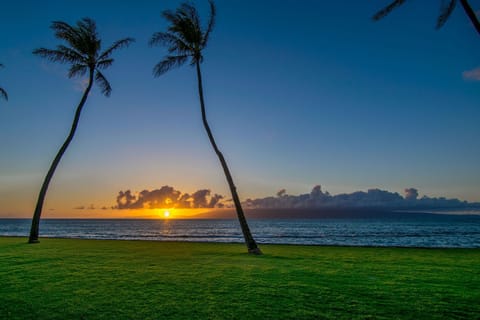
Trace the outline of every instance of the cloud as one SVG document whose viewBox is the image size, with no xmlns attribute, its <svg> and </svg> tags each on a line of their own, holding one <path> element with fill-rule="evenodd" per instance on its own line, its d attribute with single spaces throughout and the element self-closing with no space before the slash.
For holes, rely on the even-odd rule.
<svg viewBox="0 0 480 320">
<path fill-rule="evenodd" d="M 88 78 L 78 78 L 74 79 L 74 90 L 81 92 L 82 92 L 87 88 L 88 84 Z"/>
<path fill-rule="evenodd" d="M 477 68 L 470 70 L 464 71 L 462 74 L 464 79 L 470 81 L 480 81 L 480 67 L 477 67 Z"/>
<path fill-rule="evenodd" d="M 405 198 L 397 193 L 378 189 L 370 189 L 366 191 L 358 191 L 348 194 L 340 194 L 332 196 L 327 192 L 323 192 L 320 185 L 315 185 L 310 193 L 297 195 L 288 195 L 284 189 L 277 192 L 277 197 L 272 196 L 258 199 L 248 199 L 243 202 L 244 206 L 248 208 L 262 209 L 273 208 L 279 209 L 298 208 L 379 208 L 398 209 L 421 208 L 459 208 L 471 206 L 480 206 L 480 203 L 468 203 L 459 199 L 431 198 L 424 196 L 418 200 L 418 190 L 414 188 L 405 188 Z"/>
<path fill-rule="evenodd" d="M 118 209 L 128 209 L 128 208 L 132 209 L 136 209 L 135 206 L 137 205 L 136 202 L 136 196 L 132 195 L 130 190 L 124 191 L 126 192 L 120 191 L 119 193 L 116 200 Z M 143 205 L 139 207 L 142 209 Z"/>
<path fill-rule="evenodd" d="M 461 208 L 472 207 L 480 207 L 480 203 L 469 203 L 458 199 L 432 198 L 425 196 L 419 198 L 419 191 L 415 188 L 404 188 L 404 197 L 396 192 L 392 192 L 376 188 L 362 191 L 332 195 L 327 191 L 323 191 L 321 185 L 315 185 L 309 193 L 294 195 L 289 195 L 285 189 L 279 190 L 276 195 L 262 198 L 247 199 L 241 203 L 245 209 L 304 209 L 327 208 L 366 208 L 399 209 Z M 134 193 L 129 190 L 119 192 L 116 199 L 116 205 L 111 209 L 140 209 L 144 208 L 151 209 L 178 208 L 233 208 L 232 199 L 216 194 L 212 194 L 210 189 L 200 189 L 190 194 L 184 193 L 169 186 L 164 186 L 158 189 L 148 190 Z M 85 209 L 87 207 L 82 206 L 77 208 Z M 86 209 L 92 209 L 93 205 Z"/>
<path fill-rule="evenodd" d="M 137 209 L 146 208 L 150 209 L 163 208 L 207 208 L 222 207 L 225 205 L 219 202 L 225 197 L 218 194 L 211 195 L 211 191 L 208 189 L 201 189 L 191 194 L 181 192 L 169 186 L 163 186 L 159 189 L 150 190 L 144 190 L 138 193 L 134 194 L 129 190 L 119 192 L 116 199 L 116 206 L 112 207 L 114 209 Z"/>
<path fill-rule="evenodd" d="M 405 200 L 412 201 L 417 199 L 418 195 L 418 190 L 414 188 L 406 188 L 405 190 L 404 188 L 405 196 Z"/>
<path fill-rule="evenodd" d="M 91 204 L 87 207 L 83 205 L 78 206 L 73 208 L 73 209 L 78 210 L 95 210 L 95 206 L 92 204 Z"/>
<path fill-rule="evenodd" d="M 192 194 L 191 197 L 193 201 L 193 207 L 196 208 L 203 208 L 207 207 L 207 196 L 210 195 L 210 190 L 206 189 L 201 189 L 203 190 L 199 190 Z"/>
<path fill-rule="evenodd" d="M 277 197 L 282 197 L 286 195 L 286 189 L 282 189 L 280 190 L 276 193 Z"/>
<path fill-rule="evenodd" d="M 138 196 L 138 202 L 142 204 L 142 207 L 148 206 L 151 209 L 158 208 L 171 207 L 177 200 L 181 193 L 173 188 L 168 186 L 164 186 L 159 189 L 151 190 L 153 191 L 143 190 Z"/>
<path fill-rule="evenodd" d="M 214 194 L 210 199 L 209 206 L 211 208 L 213 208 L 220 204 L 220 208 L 221 207 L 224 207 L 222 206 L 224 205 L 219 203 L 220 200 L 224 198 L 223 196 L 218 194 Z"/>
</svg>

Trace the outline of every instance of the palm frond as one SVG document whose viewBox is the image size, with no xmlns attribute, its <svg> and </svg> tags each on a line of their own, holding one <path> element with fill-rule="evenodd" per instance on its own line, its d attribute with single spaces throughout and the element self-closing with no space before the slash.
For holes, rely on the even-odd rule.
<svg viewBox="0 0 480 320">
<path fill-rule="evenodd" d="M 155 32 L 152 36 L 148 42 L 149 46 L 164 45 L 175 45 L 179 42 L 184 42 L 175 35 L 171 33 L 161 32 Z"/>
<path fill-rule="evenodd" d="M 53 29 L 55 33 L 55 37 L 65 40 L 74 47 L 76 47 L 77 35 L 77 33 L 74 27 L 73 27 L 67 23 L 62 21 L 53 21 L 51 25 L 51 29 Z"/>
<path fill-rule="evenodd" d="M 76 31 L 80 39 L 81 39 L 87 42 L 86 44 L 89 45 L 98 42 L 98 35 L 95 21 L 90 18 L 86 17 L 84 18 L 83 18 L 77 22 L 77 28 L 75 28 Z"/>
<path fill-rule="evenodd" d="M 88 46 L 91 38 L 88 34 L 88 32 L 85 28 L 81 26 L 80 22 L 77 23 L 77 26 L 72 26 L 66 22 L 60 21 L 53 21 L 51 27 L 55 32 L 55 36 L 60 39 L 64 40 L 68 43 L 70 47 L 83 54 L 85 54 L 89 52 Z"/>
<path fill-rule="evenodd" d="M 201 55 L 195 56 L 197 57 L 192 57 L 191 61 L 190 62 L 190 66 L 194 67 L 197 62 L 199 63 L 203 63 L 204 57 L 203 59 L 203 55 L 199 54 Z"/>
<path fill-rule="evenodd" d="M 101 70 L 105 69 L 111 66 L 114 61 L 113 57 L 108 59 L 102 60 L 97 62 L 96 67 Z"/>
<path fill-rule="evenodd" d="M 86 31 L 90 34 L 97 34 L 96 29 L 96 24 L 94 20 L 88 17 L 85 17 L 80 20 L 77 23 L 78 28 Z"/>
<path fill-rule="evenodd" d="M 71 59 L 71 61 L 83 62 L 85 63 L 87 62 L 87 58 L 79 52 L 76 49 L 67 47 L 63 45 L 58 45 L 57 48 L 58 51 L 63 53 L 63 54 Z"/>
<path fill-rule="evenodd" d="M 210 34 L 213 29 L 215 23 L 216 9 L 213 0 L 209 0 L 210 8 L 210 17 L 208 25 L 205 33 L 203 37 L 202 46 L 203 47 L 205 47 L 208 41 L 209 37 Z"/>
<path fill-rule="evenodd" d="M 179 67 L 185 63 L 188 59 L 189 55 L 185 55 L 181 56 L 168 56 L 166 57 L 154 67 L 153 72 L 155 77 L 158 77 L 162 75 L 170 70 L 174 68 Z"/>
<path fill-rule="evenodd" d="M 196 44 L 201 45 L 202 38 L 203 36 L 201 28 L 200 21 L 198 14 L 195 8 L 191 4 L 187 3 L 183 3 L 174 13 L 168 10 L 162 14 L 164 17 L 171 22 L 170 26 L 168 28 L 169 33 L 175 34 L 186 43 Z"/>
<path fill-rule="evenodd" d="M 109 58 L 113 51 L 126 47 L 127 47 L 133 42 L 135 42 L 135 40 L 136 39 L 128 37 L 130 38 L 126 38 L 119 40 L 115 41 L 111 46 L 100 55 L 98 59 L 100 60 L 104 60 L 108 58 Z"/>
<path fill-rule="evenodd" d="M 440 13 L 437 20 L 436 29 L 438 29 L 442 27 L 448 19 L 455 8 L 456 4 L 457 4 L 457 0 L 450 0 L 446 5 L 443 1 L 440 11 Z"/>
<path fill-rule="evenodd" d="M 36 55 L 40 56 L 49 60 L 50 61 L 54 62 L 67 63 L 76 63 L 81 62 L 76 59 L 78 58 L 71 55 L 65 53 L 64 51 L 51 49 L 42 48 L 38 48 L 33 51 L 33 54 Z"/>
<path fill-rule="evenodd" d="M 95 79 L 101 90 L 105 96 L 109 96 L 112 90 L 110 83 L 100 71 L 112 65 L 114 59 L 110 57 L 113 51 L 120 48 L 128 46 L 135 39 L 131 38 L 124 38 L 115 42 L 106 50 L 100 54 L 101 44 L 97 31 L 95 21 L 89 18 L 83 18 L 73 26 L 61 21 L 53 21 L 51 27 L 55 32 L 55 37 L 66 41 L 68 45 L 58 45 L 55 49 L 39 48 L 34 50 L 33 53 L 54 62 L 68 63 L 71 64 L 68 73 L 68 77 L 83 76 L 88 72 L 95 72 Z"/>
<path fill-rule="evenodd" d="M 108 97 L 110 96 L 112 89 L 110 84 L 103 74 L 100 71 L 96 70 L 95 77 L 95 79 L 101 90 L 102 94 L 103 94 Z"/>
<path fill-rule="evenodd" d="M 182 21 L 187 22 L 192 25 L 190 26 L 192 27 L 201 27 L 200 18 L 196 9 L 193 5 L 187 2 L 181 4 L 179 9 L 177 10 L 177 14 L 181 16 L 182 17 Z"/>
<path fill-rule="evenodd" d="M 0 96 L 4 98 L 4 99 L 8 101 L 8 96 L 6 91 L 2 88 L 0 88 Z"/>
<path fill-rule="evenodd" d="M 169 33 L 160 32 L 156 32 L 152 37 L 149 42 L 149 46 L 160 45 L 168 46 L 169 53 L 175 52 L 182 55 L 190 51 L 190 52 L 195 49 L 189 44 L 175 34 Z"/>
<path fill-rule="evenodd" d="M 387 15 L 396 8 L 402 5 L 407 0 L 394 0 L 394 1 L 384 8 L 376 13 L 372 18 L 375 21 L 377 21 L 381 19 Z"/>
<path fill-rule="evenodd" d="M 468 2 L 467 0 L 460 0 L 460 2 L 466 14 L 470 20 L 474 27 L 476 31 L 480 34 L 480 24 L 479 17 Z"/>
<path fill-rule="evenodd" d="M 178 17 L 177 17 L 176 13 L 171 10 L 165 10 L 162 12 L 162 16 L 172 25 L 175 25 L 177 22 Z"/>
<path fill-rule="evenodd" d="M 77 27 L 75 28 L 77 35 L 78 43 L 77 50 L 86 55 L 90 57 L 97 57 L 101 48 L 101 41 L 98 37 L 98 34 L 96 30 L 96 26 L 95 21 L 89 18 L 83 18 L 77 22 Z"/>
<path fill-rule="evenodd" d="M 88 24 L 83 20 L 77 22 L 77 26 L 72 26 L 66 22 L 60 21 L 56 21 L 52 22 L 51 28 L 55 31 L 55 36 L 60 39 L 64 40 L 68 43 L 69 47 L 77 52 L 81 55 L 88 55 L 95 51 L 96 44 L 95 44 L 97 36 L 95 29 L 94 22 L 87 18 Z"/>
<path fill-rule="evenodd" d="M 84 76 L 88 69 L 88 66 L 84 64 L 73 64 L 70 68 L 69 70 L 68 77 L 71 78 L 78 76 Z"/>
<path fill-rule="evenodd" d="M 210 18 L 206 30 L 203 30 L 197 9 L 191 4 L 187 2 L 182 3 L 175 11 L 167 10 L 163 11 L 162 15 L 169 23 L 166 32 L 158 32 L 154 33 L 149 42 L 149 46 L 162 45 L 167 47 L 168 55 L 154 67 L 153 72 L 156 77 L 160 76 L 173 68 L 181 66 L 191 57 L 190 65 L 203 61 L 202 51 L 206 45 L 210 34 L 213 29 L 215 22 L 216 10 L 213 0 L 209 0 L 210 8 Z"/>
</svg>

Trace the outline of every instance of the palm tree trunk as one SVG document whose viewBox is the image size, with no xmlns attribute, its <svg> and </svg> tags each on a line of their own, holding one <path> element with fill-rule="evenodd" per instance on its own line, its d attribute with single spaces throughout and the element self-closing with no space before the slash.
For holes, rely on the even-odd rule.
<svg viewBox="0 0 480 320">
<path fill-rule="evenodd" d="M 68 147 L 74 136 L 76 131 L 82 110 L 87 98 L 93 83 L 93 70 L 91 70 L 89 74 L 89 80 L 88 85 L 77 108 L 70 132 L 64 143 L 58 152 L 51 165 L 45 178 L 40 191 L 32 221 L 29 239 L 28 243 L 38 243 L 39 227 L 40 219 L 44 201 L 49 184 L 58 165 L 63 155 Z"/>
<path fill-rule="evenodd" d="M 471 21 L 477 32 L 480 34 L 480 23 L 474 11 L 470 5 L 469 4 L 467 0 L 460 0 L 465 12 Z"/>
<path fill-rule="evenodd" d="M 204 101 L 202 79 L 199 62 L 197 60 L 196 66 L 198 85 L 203 124 L 211 144 L 215 152 L 218 157 L 224 171 L 232 196 L 232 197 L 240 224 L 249 253 L 256 254 L 263 254 L 257 245 L 251 233 L 245 217 L 237 191 L 225 159 L 218 147 L 215 141 L 207 120 Z"/>
</svg>

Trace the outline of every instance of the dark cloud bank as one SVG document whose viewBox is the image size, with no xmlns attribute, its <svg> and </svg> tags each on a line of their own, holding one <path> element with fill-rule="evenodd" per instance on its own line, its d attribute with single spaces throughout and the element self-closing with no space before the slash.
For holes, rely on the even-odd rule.
<svg viewBox="0 0 480 320">
<path fill-rule="evenodd" d="M 328 192 L 323 192 L 320 185 L 316 185 L 309 193 L 297 195 L 289 195 L 285 189 L 281 189 L 275 196 L 246 200 L 242 203 L 246 209 L 368 209 L 375 208 L 381 210 L 400 210 L 457 209 L 480 209 L 480 203 L 469 203 L 458 199 L 432 198 L 425 196 L 419 197 L 418 189 L 412 188 L 404 189 L 404 197 L 397 193 L 376 189 L 372 189 L 345 194 L 332 195 Z M 159 189 L 151 190 L 144 190 L 138 193 L 133 193 L 129 190 L 119 192 L 114 209 L 168 208 L 232 208 L 231 200 L 217 194 L 212 194 L 209 189 L 201 189 L 191 194 L 182 192 L 169 186 L 164 186 Z"/>
<path fill-rule="evenodd" d="M 414 188 L 408 188 L 404 190 L 404 197 L 397 193 L 376 189 L 370 189 L 366 192 L 362 191 L 358 191 L 348 194 L 331 195 L 327 192 L 323 192 L 320 185 L 316 185 L 310 193 L 298 195 L 288 195 L 285 189 L 280 190 L 275 197 L 269 197 L 257 199 L 248 199 L 243 203 L 249 208 L 263 209 L 270 208 L 272 209 L 295 208 L 311 209 L 316 208 L 368 208 L 391 209 L 401 209 L 460 208 L 466 208 L 473 207 L 480 208 L 480 203 L 469 203 L 458 199 L 432 198 L 425 196 L 419 198 L 418 190 Z"/>
<path fill-rule="evenodd" d="M 476 214 L 480 211 L 480 203 L 469 203 L 458 199 L 432 198 L 425 196 L 419 197 L 418 189 L 410 188 L 404 190 L 404 197 L 397 193 L 376 189 L 371 189 L 366 192 L 359 191 L 348 194 L 331 195 L 327 192 L 322 192 L 321 187 L 317 184 L 310 193 L 298 195 L 288 195 L 285 189 L 280 190 L 275 196 L 258 199 L 247 199 L 244 203 L 249 217 L 264 218 L 268 219 L 275 218 L 379 218 L 412 218 L 429 217 L 439 219 L 438 213 Z M 224 214 L 218 217 L 228 217 Z"/>
</svg>

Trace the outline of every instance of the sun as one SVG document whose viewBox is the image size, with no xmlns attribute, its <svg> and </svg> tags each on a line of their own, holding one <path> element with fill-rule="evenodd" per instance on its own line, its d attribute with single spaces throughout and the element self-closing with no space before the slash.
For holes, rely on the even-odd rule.
<svg viewBox="0 0 480 320">
<path fill-rule="evenodd" d="M 167 210 L 165 210 L 163 214 L 165 218 L 169 218 L 170 214 L 171 213 Z"/>
</svg>

